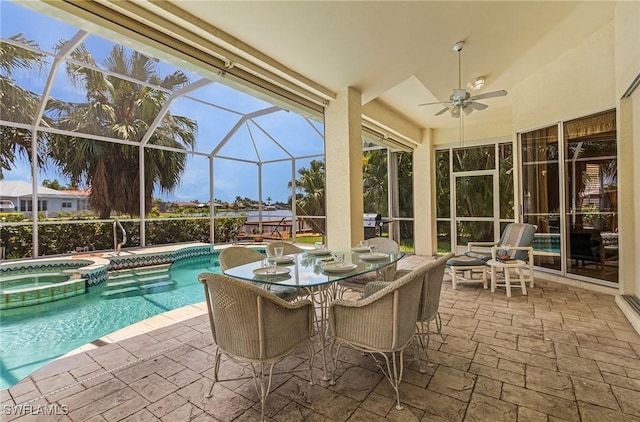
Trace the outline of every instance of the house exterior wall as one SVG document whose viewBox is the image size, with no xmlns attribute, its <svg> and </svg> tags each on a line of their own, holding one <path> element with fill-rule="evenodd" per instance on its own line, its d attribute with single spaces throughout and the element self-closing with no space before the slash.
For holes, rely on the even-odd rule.
<svg viewBox="0 0 640 422">
<path fill-rule="evenodd" d="M 510 115 L 509 117 L 488 122 L 482 125 L 465 122 L 464 127 L 464 142 L 470 141 L 487 140 L 494 140 L 498 139 L 503 140 L 512 138 L 513 126 Z M 437 145 L 456 144 L 460 143 L 460 129 L 457 127 L 433 129 L 432 145 Z"/>
<path fill-rule="evenodd" d="M 49 198 L 45 196 L 40 196 L 38 201 L 46 201 L 47 207 L 46 211 L 50 213 L 61 212 L 70 212 L 74 213 L 87 210 L 87 200 L 84 198 L 78 198 L 74 197 L 68 198 Z M 17 212 L 27 212 L 26 206 L 22 206 L 24 201 L 28 201 L 29 203 L 33 200 L 31 196 L 17 197 L 2 196 L 0 199 L 11 201 L 15 206 Z M 68 203 L 71 207 L 63 207 L 63 203 Z M 36 210 L 36 207 L 31 208 Z"/>
<path fill-rule="evenodd" d="M 514 87 L 510 94 L 513 98 L 513 128 L 516 133 L 563 120 L 568 120 L 606 110 L 616 107 L 615 83 L 614 26 L 612 22 L 594 33 L 572 49 L 567 51 L 555 60 Z"/>
<path fill-rule="evenodd" d="M 613 108 L 617 108 L 618 142 L 618 176 L 620 243 L 620 293 L 638 295 L 640 291 L 640 267 L 637 263 L 640 257 L 638 217 L 640 213 L 640 171 L 636 163 L 640 162 L 640 141 L 638 131 L 638 94 L 627 100 L 619 99 L 640 70 L 640 36 L 638 27 L 640 8 L 637 2 L 618 2 L 615 19 L 609 24 L 604 26 L 553 62 L 520 83 L 513 92 L 514 96 L 513 124 L 515 133 L 529 129 Z"/>
</svg>

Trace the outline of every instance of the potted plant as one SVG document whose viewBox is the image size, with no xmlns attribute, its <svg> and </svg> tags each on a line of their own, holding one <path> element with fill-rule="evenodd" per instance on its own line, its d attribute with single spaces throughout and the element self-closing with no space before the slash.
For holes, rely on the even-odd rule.
<svg viewBox="0 0 640 422">
<path fill-rule="evenodd" d="M 252 231 L 253 235 L 253 240 L 256 242 L 262 242 L 263 240 L 263 235 L 259 230 L 258 228 L 254 228 Z"/>
</svg>

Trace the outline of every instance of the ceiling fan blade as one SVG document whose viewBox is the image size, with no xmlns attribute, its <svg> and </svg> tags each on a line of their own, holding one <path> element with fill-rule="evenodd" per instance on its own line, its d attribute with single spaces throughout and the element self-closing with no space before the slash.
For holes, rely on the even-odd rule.
<svg viewBox="0 0 640 422">
<path fill-rule="evenodd" d="M 452 107 L 453 106 L 449 106 L 447 107 L 446 107 L 441 110 L 434 115 L 434 116 L 438 116 L 444 113 Z"/>
<path fill-rule="evenodd" d="M 480 111 L 485 109 L 489 106 L 487 105 L 482 103 L 474 102 L 469 102 L 470 107 L 474 109 L 472 110 Z"/>
<path fill-rule="evenodd" d="M 465 115 L 469 115 L 474 109 L 470 103 L 466 103 L 462 108 L 465 114 Z"/>
<path fill-rule="evenodd" d="M 424 106 L 440 104 L 446 104 L 451 102 L 449 101 L 441 101 L 439 102 L 435 102 L 419 104 L 418 106 Z"/>
<path fill-rule="evenodd" d="M 505 90 L 498 90 L 500 91 L 496 91 L 485 93 L 479 94 L 471 97 L 468 99 L 472 101 L 476 100 L 490 98 L 505 96 L 507 95 L 507 91 Z"/>
</svg>

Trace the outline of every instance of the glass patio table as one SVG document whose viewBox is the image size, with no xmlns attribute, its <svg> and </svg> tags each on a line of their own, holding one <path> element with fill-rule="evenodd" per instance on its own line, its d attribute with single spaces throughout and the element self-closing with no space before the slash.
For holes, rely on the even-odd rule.
<svg viewBox="0 0 640 422">
<path fill-rule="evenodd" d="M 264 261 L 258 261 L 234 267 L 224 271 L 225 275 L 261 284 L 270 284 L 308 289 L 332 285 L 339 281 L 352 277 L 374 271 L 380 270 L 398 261 L 404 256 L 404 252 L 389 253 L 385 252 L 355 252 L 351 250 L 310 250 L 302 253 L 286 255 L 281 258 L 270 258 L 278 264 L 273 268 L 265 267 Z M 341 264 L 334 262 L 334 255 L 344 256 L 344 262 Z"/>
<path fill-rule="evenodd" d="M 278 258 L 274 257 L 268 258 L 277 264 L 272 267 L 265 266 L 265 260 L 253 262 L 228 269 L 224 271 L 224 275 L 263 285 L 276 285 L 300 288 L 305 290 L 318 309 L 320 315 L 316 314 L 318 330 L 321 340 L 324 375 L 324 380 L 328 380 L 327 372 L 325 342 L 328 316 L 327 312 L 330 301 L 339 297 L 338 282 L 356 276 L 383 269 L 395 263 L 405 256 L 405 252 L 370 252 L 366 249 L 356 247 L 349 250 L 310 250 L 296 254 L 291 254 Z M 335 262 L 335 256 L 344 257 L 342 263 Z"/>
</svg>

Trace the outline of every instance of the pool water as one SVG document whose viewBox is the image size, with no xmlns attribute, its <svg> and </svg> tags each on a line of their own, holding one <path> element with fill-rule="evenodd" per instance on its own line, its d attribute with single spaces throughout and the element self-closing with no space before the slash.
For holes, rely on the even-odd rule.
<svg viewBox="0 0 640 422">
<path fill-rule="evenodd" d="M 8 293 L 17 290 L 30 287 L 48 287 L 69 280 L 69 275 L 61 273 L 52 273 L 49 271 L 39 271 L 26 274 L 19 274 L 15 276 L 9 276 L 7 277 L 3 276 L 2 283 L 2 293 Z"/>
<path fill-rule="evenodd" d="M 105 299 L 101 296 L 106 284 L 90 288 L 88 293 L 59 301 L 26 307 L 3 310 L 0 315 L 0 389 L 9 388 L 28 375 L 53 360 L 81 346 L 119 329 L 161 313 L 181 307 L 204 301 L 204 289 L 197 279 L 198 275 L 203 272 L 221 273 L 216 256 L 206 256 L 186 259 L 176 262 L 170 268 L 170 276 L 176 283 L 175 289 L 145 295 Z"/>
</svg>

